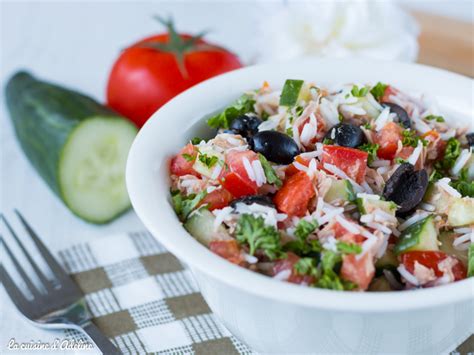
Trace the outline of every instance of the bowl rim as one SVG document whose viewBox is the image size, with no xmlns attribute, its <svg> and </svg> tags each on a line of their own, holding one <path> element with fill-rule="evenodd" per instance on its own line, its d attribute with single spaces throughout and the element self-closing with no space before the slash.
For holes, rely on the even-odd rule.
<svg viewBox="0 0 474 355">
<path fill-rule="evenodd" d="M 417 81 L 426 80 L 430 85 L 441 84 L 446 85 L 446 90 L 460 87 L 468 92 L 461 95 L 462 114 L 467 115 L 473 112 L 473 104 L 469 99 L 470 94 L 472 98 L 474 80 L 445 70 L 418 64 L 367 60 L 363 59 L 331 59 L 305 58 L 293 61 L 259 65 L 247 67 L 223 74 L 203 82 L 181 93 L 155 112 L 138 133 L 129 152 L 126 169 L 126 182 L 133 208 L 147 229 L 172 253 L 192 268 L 222 283 L 260 297 L 297 305 L 332 310 L 362 312 L 394 312 L 428 308 L 470 300 L 474 303 L 474 277 L 446 285 L 413 291 L 397 292 L 344 292 L 307 287 L 279 281 L 235 265 L 214 254 L 189 235 L 176 217 L 169 201 L 169 196 L 157 196 L 150 198 L 150 190 L 143 186 L 143 182 L 159 181 L 169 186 L 168 168 L 167 147 L 155 142 L 161 140 L 166 141 L 167 128 L 176 128 L 176 123 L 172 122 L 171 117 L 179 117 L 183 124 L 182 132 L 186 132 L 187 122 L 182 109 L 191 103 L 210 102 L 209 94 L 222 94 L 228 87 L 240 88 L 241 92 L 249 89 L 248 83 L 265 76 L 275 76 L 283 78 L 282 72 L 298 72 L 311 72 L 307 76 L 320 72 L 333 70 L 341 65 L 355 73 L 375 71 L 391 78 L 385 71 L 389 66 L 391 73 L 397 73 L 402 76 L 401 82 L 415 82 L 413 76 L 417 77 Z M 188 120 L 193 123 L 203 120 L 204 114 Z M 152 141 L 162 150 L 149 150 Z M 156 164 L 157 157 L 161 154 L 163 158 Z M 172 143 L 176 145 L 184 142 L 184 135 L 182 141 Z M 217 109 L 223 105 L 213 105 Z"/>
</svg>

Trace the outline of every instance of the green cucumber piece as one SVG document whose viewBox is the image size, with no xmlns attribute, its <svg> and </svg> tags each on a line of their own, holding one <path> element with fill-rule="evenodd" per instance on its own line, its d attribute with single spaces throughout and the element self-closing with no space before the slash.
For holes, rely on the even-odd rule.
<svg viewBox="0 0 474 355">
<path fill-rule="evenodd" d="M 448 214 L 448 224 L 454 227 L 463 226 L 467 225 L 474 224 L 474 198 L 465 197 L 463 198 L 456 198 L 449 209 Z"/>
<path fill-rule="evenodd" d="M 226 233 L 225 229 L 221 224 L 216 232 L 214 226 L 215 216 L 211 212 L 205 208 L 200 208 L 200 209 L 192 213 L 185 223 L 184 226 L 187 231 L 196 239 L 201 243 L 207 247 L 211 241 L 216 239 L 216 235 L 220 234 L 222 235 Z"/>
<path fill-rule="evenodd" d="M 74 214 L 87 221 L 94 223 L 105 223 L 112 220 L 130 208 L 130 203 L 125 184 L 125 168 L 128 151 L 137 132 L 136 127 L 127 120 L 88 97 L 76 92 L 37 79 L 25 72 L 19 72 L 10 79 L 6 88 L 6 101 L 18 140 L 25 154 L 33 166 L 55 194 L 61 199 Z"/>
<path fill-rule="evenodd" d="M 471 244 L 468 250 L 468 265 L 467 276 L 470 277 L 474 277 L 474 244 Z"/>
<path fill-rule="evenodd" d="M 430 215 L 407 228 L 400 237 L 398 242 L 395 246 L 394 251 L 397 256 L 405 252 L 418 250 L 419 251 L 427 251 L 431 250 L 435 251 L 439 251 L 438 242 L 437 230 L 434 223 L 434 219 L 432 215 Z"/>
<path fill-rule="evenodd" d="M 305 81 L 301 80 L 287 79 L 284 84 L 280 98 L 280 103 L 279 101 L 280 106 L 286 106 L 291 107 L 295 105 L 298 101 L 299 95 Z"/>
<path fill-rule="evenodd" d="M 423 199 L 423 201 L 434 206 L 436 213 L 445 215 L 448 214 L 449 209 L 455 199 L 455 198 L 443 189 L 436 184 L 430 183 Z"/>
<path fill-rule="evenodd" d="M 345 201 L 350 201 L 348 202 L 354 201 L 356 196 L 351 183 L 347 180 L 333 180 L 329 189 L 324 197 L 325 202 L 329 203 L 340 200 Z"/>
<path fill-rule="evenodd" d="M 397 209 L 397 205 L 392 201 L 376 200 L 364 197 L 360 197 L 356 199 L 356 203 L 358 207 L 359 212 L 364 215 L 365 214 L 369 214 L 378 209 L 379 209 L 395 217 L 395 214 Z"/>
<path fill-rule="evenodd" d="M 455 257 L 458 259 L 466 266 L 468 265 L 468 250 L 459 250 L 453 247 L 454 237 L 458 235 L 455 233 L 445 231 L 445 232 L 440 233 L 439 238 L 440 243 L 441 243 L 439 247 L 441 252 L 442 251 L 447 254 Z"/>
</svg>

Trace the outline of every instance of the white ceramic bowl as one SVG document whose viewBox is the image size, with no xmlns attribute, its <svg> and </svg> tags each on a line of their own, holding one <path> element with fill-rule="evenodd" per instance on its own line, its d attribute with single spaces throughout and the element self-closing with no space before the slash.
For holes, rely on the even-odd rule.
<svg viewBox="0 0 474 355">
<path fill-rule="evenodd" d="M 167 248 L 191 268 L 209 306 L 235 336 L 259 352 L 272 353 L 345 353 L 349 352 L 364 353 L 411 352 L 432 354 L 451 350 L 473 332 L 474 306 L 474 278 L 435 288 L 404 292 L 374 293 L 341 292 L 311 288 L 280 282 L 236 266 L 215 255 L 192 238 L 182 227 L 169 202 L 168 161 L 189 139 L 206 131 L 204 117 L 224 107 L 247 90 L 259 87 L 265 79 L 274 87 L 281 87 L 287 78 L 308 79 L 324 85 L 349 82 L 372 83 L 379 81 L 391 83 L 402 89 L 425 92 L 436 97 L 444 110 L 459 123 L 472 123 L 473 103 L 473 81 L 468 78 L 441 70 L 413 64 L 374 62 L 363 60 L 328 60 L 306 59 L 287 63 L 250 67 L 217 77 L 200 84 L 179 95 L 157 111 L 140 131 L 130 151 L 126 175 L 128 189 L 134 209 L 149 231 Z"/>
</svg>

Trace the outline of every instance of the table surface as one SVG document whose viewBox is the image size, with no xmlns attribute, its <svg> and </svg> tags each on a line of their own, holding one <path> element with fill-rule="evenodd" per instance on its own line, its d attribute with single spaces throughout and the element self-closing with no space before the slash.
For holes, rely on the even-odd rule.
<svg viewBox="0 0 474 355">
<path fill-rule="evenodd" d="M 155 3 L 150 2 L 130 3 L 102 1 L 98 2 L 45 3 L 35 2 L 1 3 L 1 78 L 2 90 L 9 76 L 20 68 L 26 68 L 39 76 L 82 91 L 103 101 L 106 80 L 110 67 L 120 50 L 145 34 L 158 32 L 162 28 L 150 18 L 152 14 L 170 14 L 176 19 L 179 30 L 195 33 L 204 28 L 214 30 L 207 35 L 210 40 L 225 44 L 246 62 L 250 62 L 255 54 L 255 44 L 246 40 L 253 37 L 253 24 L 258 18 L 256 12 L 249 12 L 242 2 L 215 2 L 191 7 L 190 3 L 179 2 Z M 15 138 L 5 107 L 3 92 L 1 96 L 0 118 L 1 164 L 0 209 L 15 226 L 13 208 L 19 209 L 53 251 L 61 249 L 76 243 L 123 231 L 140 230 L 144 228 L 133 210 L 107 226 L 96 226 L 85 223 L 73 216 L 51 192 L 28 163 Z M 36 328 L 20 317 L 2 287 L 0 291 L 1 318 L 0 339 L 0 349 L 4 349 L 10 338 L 14 338 L 18 341 L 53 340 L 57 334 Z M 228 25 L 226 21 L 230 16 L 237 20 Z M 4 230 L 2 225 L 0 232 L 5 235 Z M 113 17 L 110 10 L 113 5 Z"/>
</svg>

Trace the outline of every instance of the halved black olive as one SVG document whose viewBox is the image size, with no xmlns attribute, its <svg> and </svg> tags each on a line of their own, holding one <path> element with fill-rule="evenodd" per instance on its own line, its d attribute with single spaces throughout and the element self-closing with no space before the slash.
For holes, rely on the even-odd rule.
<svg viewBox="0 0 474 355">
<path fill-rule="evenodd" d="M 256 203 L 265 206 L 271 207 L 275 207 L 275 206 L 272 200 L 269 196 L 263 195 L 249 195 L 251 196 L 247 196 L 236 199 L 231 202 L 230 205 L 233 208 L 235 208 L 237 203 L 243 203 L 247 205 L 252 205 L 250 204 Z"/>
<path fill-rule="evenodd" d="M 355 148 L 367 142 L 366 136 L 362 130 L 358 126 L 350 124 L 344 123 L 339 123 L 331 128 L 326 134 L 325 137 L 326 138 L 341 146 Z"/>
<path fill-rule="evenodd" d="M 252 150 L 265 156 L 268 160 L 278 164 L 290 164 L 296 155 L 300 154 L 300 151 L 297 145 L 293 139 L 287 135 L 277 131 L 264 131 L 257 133 L 249 139 L 249 144 Z"/>
<path fill-rule="evenodd" d="M 246 115 L 241 115 L 235 118 L 231 123 L 229 128 L 236 134 L 239 134 L 244 137 L 249 137 L 253 135 L 258 132 L 258 127 L 263 121 L 255 115 L 251 114 L 244 114 Z"/>
<path fill-rule="evenodd" d="M 408 114 L 403 108 L 396 104 L 385 102 L 381 102 L 382 106 L 390 108 L 390 112 L 396 114 L 398 118 L 398 122 L 405 128 L 411 128 L 411 121 Z"/>
<path fill-rule="evenodd" d="M 474 147 L 474 132 L 472 132 L 467 134 L 466 133 L 466 137 L 468 144 L 469 147 Z"/>
<path fill-rule="evenodd" d="M 409 163 L 402 163 L 392 175 L 386 183 L 383 193 L 383 197 L 387 200 L 395 202 L 399 207 L 397 211 L 397 215 L 404 216 L 413 211 L 422 200 L 428 186 L 428 175 L 425 169 L 415 171 L 414 166 Z"/>
</svg>

